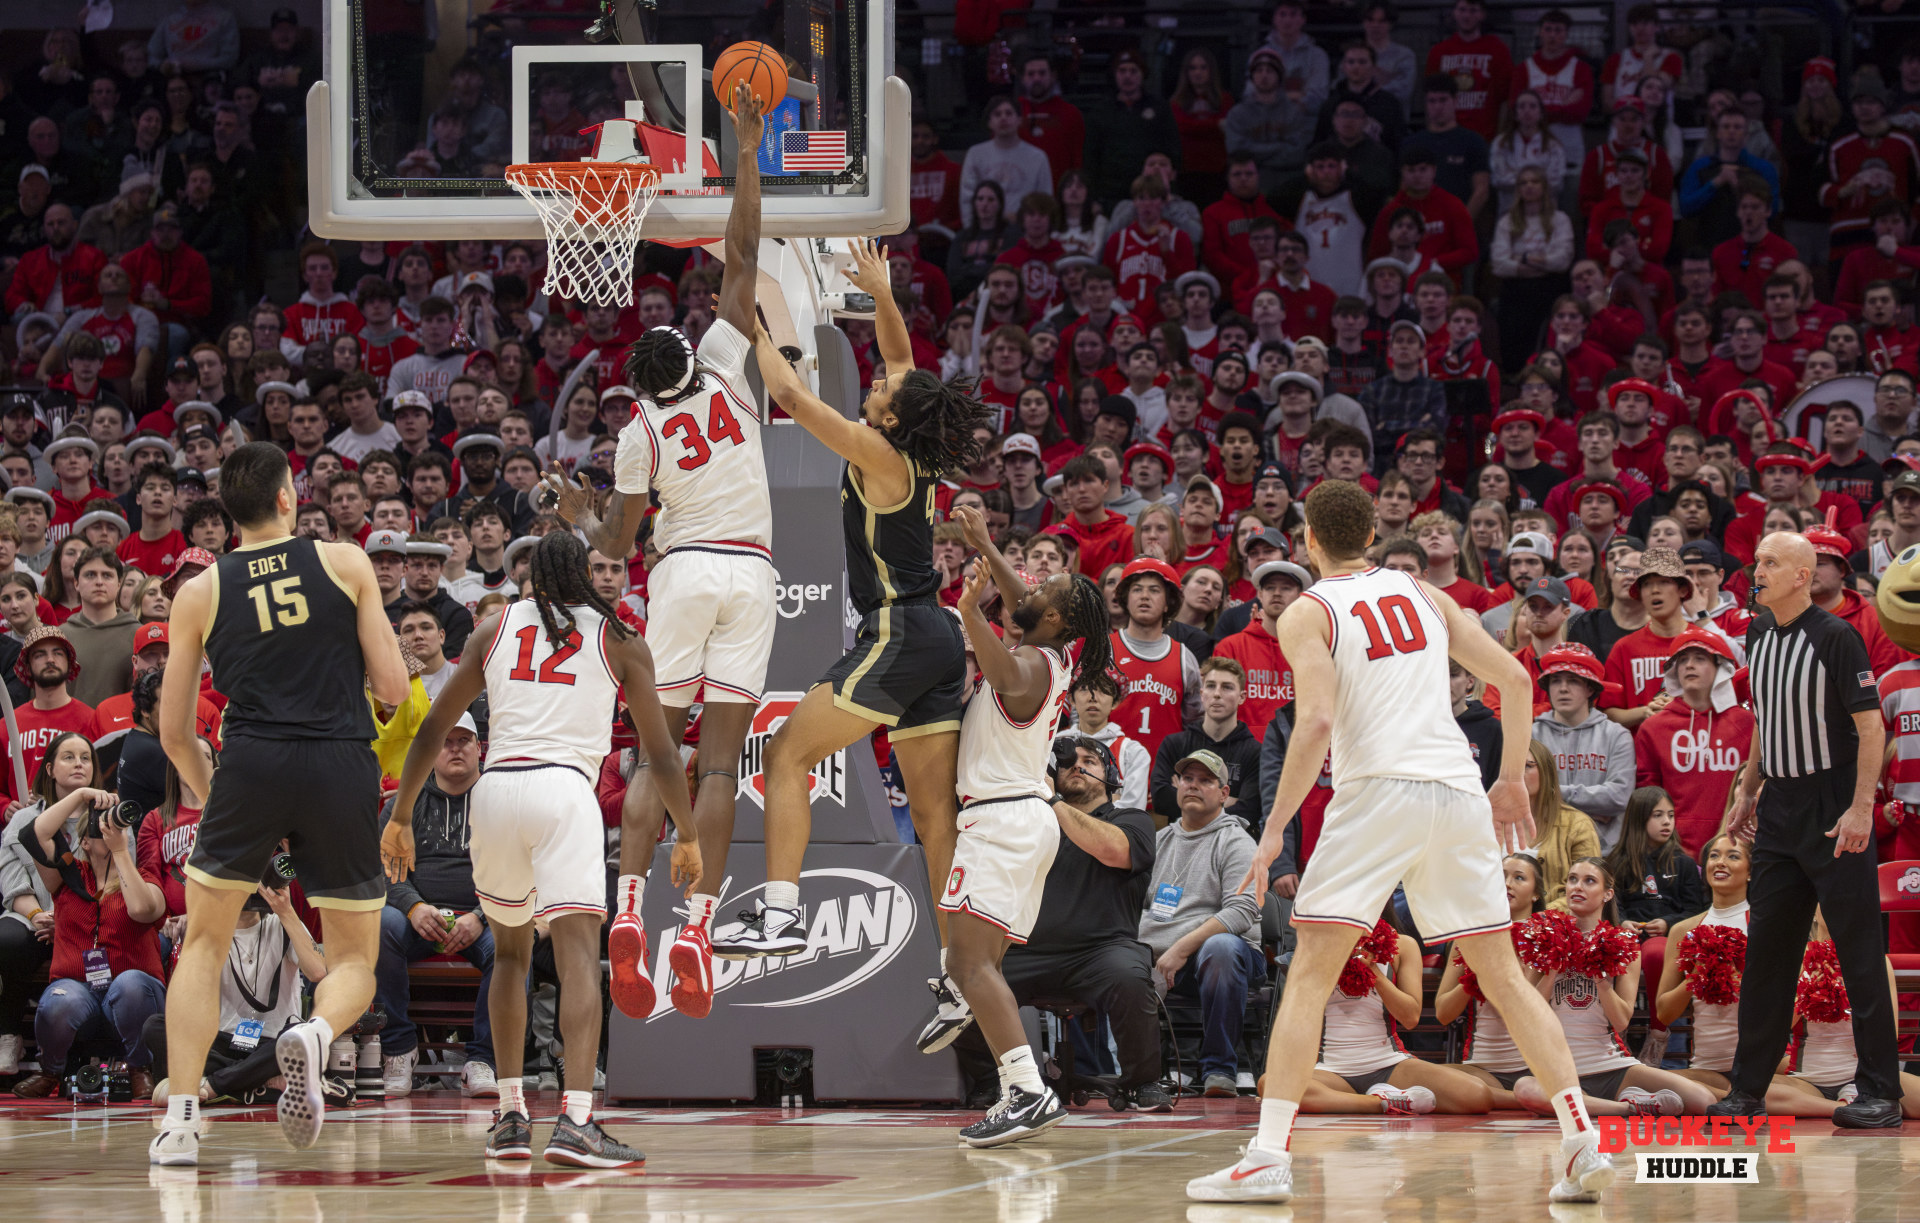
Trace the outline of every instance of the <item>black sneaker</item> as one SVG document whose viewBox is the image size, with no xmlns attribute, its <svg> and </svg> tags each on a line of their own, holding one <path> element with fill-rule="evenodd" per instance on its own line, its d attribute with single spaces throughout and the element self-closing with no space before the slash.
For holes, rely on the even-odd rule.
<svg viewBox="0 0 1920 1223">
<path fill-rule="evenodd" d="M 712 936 L 711 949 L 716 958 L 734 960 L 796 955 L 807 950 L 808 941 L 800 910 L 767 907 L 762 904 L 751 910 L 737 912 L 737 922 L 716 930 Z"/>
<path fill-rule="evenodd" d="M 917 1047 L 923 1054 L 931 1054 L 947 1048 L 974 1021 L 971 1009 L 948 977 L 944 973 L 938 977 L 928 979 L 928 987 L 935 997 L 937 1006 L 936 1012 L 923 1028 L 917 1040 Z"/>
<path fill-rule="evenodd" d="M 530 1160 L 532 1137 L 530 1119 L 526 1114 L 516 1111 L 504 1113 L 494 1110 L 494 1123 L 490 1130 L 484 1151 L 485 1158 L 500 1160 Z"/>
<path fill-rule="evenodd" d="M 1044 1087 L 1038 1094 L 1014 1085 L 983 1119 L 962 1129 L 960 1135 L 963 1144 L 977 1148 L 998 1146 L 1022 1140 L 1051 1128 L 1067 1118 L 1068 1113 L 1051 1090 Z"/>
<path fill-rule="evenodd" d="M 1877 1128 L 1897 1128 L 1902 1126 L 1904 1120 L 1900 1101 L 1861 1096 L 1832 1113 L 1833 1124 L 1842 1128 L 1868 1129 Z"/>
<path fill-rule="evenodd" d="M 1128 1093 L 1133 1106 L 1142 1112 L 1165 1113 L 1171 1112 L 1174 1106 L 1174 1102 L 1171 1096 L 1163 1087 L 1156 1083 L 1150 1083 L 1134 1088 Z"/>
<path fill-rule="evenodd" d="M 604 1169 L 645 1166 L 645 1155 L 638 1150 L 628 1147 L 607 1135 L 597 1122 L 591 1119 L 583 1125 L 575 1123 L 562 1112 L 544 1150 L 546 1162 L 585 1168 Z"/>
<path fill-rule="evenodd" d="M 321 1086 L 325 1107 L 329 1109 L 342 1109 L 354 1107 L 357 1096 L 357 1090 L 354 1078 L 329 1071 L 322 1076 Z"/>
<path fill-rule="evenodd" d="M 1765 1119 L 1768 1115 L 1768 1108 L 1764 1097 L 1757 1096 L 1735 1089 L 1720 1100 L 1710 1104 L 1706 1110 L 1706 1116 L 1743 1117 L 1753 1119 Z"/>
</svg>

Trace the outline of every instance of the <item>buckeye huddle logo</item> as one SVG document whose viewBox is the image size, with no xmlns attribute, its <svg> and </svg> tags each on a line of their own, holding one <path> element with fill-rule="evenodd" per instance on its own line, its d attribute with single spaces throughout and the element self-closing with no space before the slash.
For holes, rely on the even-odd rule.
<svg viewBox="0 0 1920 1223">
<path fill-rule="evenodd" d="M 770 692 L 765 695 L 751 722 L 740 760 L 738 795 L 750 799 L 764 810 L 766 789 L 763 769 L 766 747 L 773 735 L 792 713 L 804 694 L 797 692 Z M 809 802 L 815 802 L 825 798 L 838 805 L 845 806 L 847 779 L 845 748 L 828 756 L 812 769 L 809 786 Z"/>
</svg>

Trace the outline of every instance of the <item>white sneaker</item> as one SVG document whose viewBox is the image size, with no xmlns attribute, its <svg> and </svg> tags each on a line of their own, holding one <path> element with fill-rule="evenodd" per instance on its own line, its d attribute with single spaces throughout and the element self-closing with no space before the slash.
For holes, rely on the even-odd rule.
<svg viewBox="0 0 1920 1223">
<path fill-rule="evenodd" d="M 383 1057 L 383 1082 L 386 1099 L 406 1098 L 413 1090 L 413 1073 L 418 1061 L 418 1049 L 402 1054 Z"/>
<path fill-rule="evenodd" d="M 1628 1087 L 1621 1090 L 1616 1098 L 1621 1102 L 1633 1108 L 1635 1115 L 1650 1116 L 1679 1116 L 1683 1110 L 1684 1102 L 1677 1093 L 1667 1088 L 1651 1092 L 1644 1089 Z"/>
<path fill-rule="evenodd" d="M 1385 1082 L 1369 1088 L 1366 1093 L 1383 1100 L 1385 1115 L 1421 1115 L 1433 1112 L 1437 1105 L 1437 1099 L 1431 1090 L 1422 1086 L 1399 1088 Z"/>
<path fill-rule="evenodd" d="M 151 1143 L 149 1149 L 150 1164 L 166 1167 L 184 1167 L 197 1166 L 199 1137 L 196 1126 L 188 1125 L 177 1128 L 163 1128 Z"/>
<path fill-rule="evenodd" d="M 715 930 L 710 944 L 715 958 L 734 960 L 795 955 L 807 951 L 808 941 L 801 910 L 770 907 L 758 901 L 755 910 L 738 912 L 736 922 Z"/>
<path fill-rule="evenodd" d="M 286 1085 L 275 1107 L 284 1135 L 296 1149 L 310 1148 L 316 1143 L 324 1120 L 325 1099 L 322 1083 L 326 1066 L 327 1048 L 313 1022 L 309 1020 L 286 1028 L 275 1041 L 275 1057 Z"/>
<path fill-rule="evenodd" d="M 469 1061 L 462 1067 L 461 1080 L 461 1093 L 463 1097 L 472 1098 L 486 1097 L 496 1099 L 499 1095 L 494 1069 L 484 1062 Z"/>
<path fill-rule="evenodd" d="M 1283 1152 L 1270 1152 L 1250 1146 L 1244 1149 L 1241 1159 L 1234 1165 L 1211 1174 L 1190 1180 L 1187 1185 L 1187 1196 L 1196 1201 L 1286 1203 L 1293 1197 L 1290 1154 Z"/>
<path fill-rule="evenodd" d="M 12 1075 L 18 1073 L 20 1059 L 23 1049 L 23 1042 L 21 1036 L 14 1034 L 0 1035 L 0 1075 Z"/>
<path fill-rule="evenodd" d="M 936 1012 L 923 1028 L 917 1040 L 917 1047 L 922 1053 L 931 1054 L 947 1048 L 974 1021 L 971 1009 L 949 977 L 943 972 L 940 976 L 928 979 L 928 985 L 936 1000 Z"/>
<path fill-rule="evenodd" d="M 1850 1104 L 1858 1098 L 1859 1090 L 1855 1082 L 1850 1082 L 1841 1087 L 1836 1097 L 1836 1102 L 1843 1106 Z"/>
<path fill-rule="evenodd" d="M 1591 1131 L 1563 1139 L 1560 1145 L 1560 1155 L 1563 1162 L 1564 1176 L 1550 1191 L 1550 1202 L 1596 1202 L 1614 1179 L 1615 1169 L 1610 1155 L 1600 1152 L 1597 1132 Z"/>
</svg>

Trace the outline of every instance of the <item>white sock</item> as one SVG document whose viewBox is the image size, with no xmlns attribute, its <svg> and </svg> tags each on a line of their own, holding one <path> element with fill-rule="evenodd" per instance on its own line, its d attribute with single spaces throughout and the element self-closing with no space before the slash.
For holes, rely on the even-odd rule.
<svg viewBox="0 0 1920 1223">
<path fill-rule="evenodd" d="M 530 1116 L 524 1097 L 522 1076 L 500 1077 L 496 1080 L 499 1091 L 499 1110 L 502 1116 L 516 1111 L 524 1116 Z"/>
<path fill-rule="evenodd" d="M 199 1103 L 197 1096 L 191 1093 L 171 1092 L 168 1097 L 166 1118 L 168 1123 L 167 1128 L 181 1128 L 191 1126 L 196 1117 Z"/>
<path fill-rule="evenodd" d="M 940 950 L 939 958 L 940 970 L 941 974 L 945 976 L 947 972 L 947 948 L 943 946 Z"/>
<path fill-rule="evenodd" d="M 766 908 L 777 908 L 791 912 L 799 910 L 799 889 L 797 883 L 769 881 L 762 892 Z"/>
<path fill-rule="evenodd" d="M 1002 1055 L 999 1060 L 1000 1076 L 1004 1095 L 1012 1086 L 1018 1086 L 1031 1093 L 1037 1094 L 1044 1090 L 1044 1084 L 1030 1047 L 1023 1044 Z"/>
<path fill-rule="evenodd" d="M 1298 1103 L 1272 1098 L 1262 1098 L 1261 1103 L 1261 1113 L 1258 1131 L 1252 1145 L 1268 1152 L 1284 1152 L 1290 1150 L 1291 1133 L 1299 1107 Z"/>
<path fill-rule="evenodd" d="M 644 897 L 645 876 L 621 874 L 617 880 L 618 911 L 616 916 L 630 913 L 639 916 Z"/>
<path fill-rule="evenodd" d="M 323 1047 L 330 1047 L 335 1038 L 335 1034 L 330 1024 L 321 1016 L 317 1014 L 308 1021 L 319 1035 L 320 1042 Z"/>
<path fill-rule="evenodd" d="M 589 1091 L 565 1091 L 563 1095 L 563 1113 L 577 1125 L 585 1125 L 591 1119 L 593 1093 Z"/>
<path fill-rule="evenodd" d="M 707 927 L 718 902 L 718 896 L 694 893 L 689 900 L 688 926 Z"/>
<path fill-rule="evenodd" d="M 1564 1139 L 1594 1132 L 1594 1125 L 1588 1113 L 1580 1090 L 1576 1087 L 1559 1092 L 1553 1097 L 1552 1106 Z"/>
</svg>

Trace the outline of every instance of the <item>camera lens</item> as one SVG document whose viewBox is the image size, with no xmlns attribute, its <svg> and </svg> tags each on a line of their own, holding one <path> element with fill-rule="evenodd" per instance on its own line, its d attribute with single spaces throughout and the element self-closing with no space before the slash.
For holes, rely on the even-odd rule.
<svg viewBox="0 0 1920 1223">
<path fill-rule="evenodd" d="M 297 876 L 289 853 L 282 852 L 275 854 L 271 861 L 271 871 L 279 879 L 285 881 L 293 881 Z"/>
<path fill-rule="evenodd" d="M 141 803 L 130 800 L 120 802 L 113 810 L 111 817 L 113 823 L 124 829 L 134 828 L 140 824 L 146 813 Z"/>
</svg>

